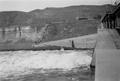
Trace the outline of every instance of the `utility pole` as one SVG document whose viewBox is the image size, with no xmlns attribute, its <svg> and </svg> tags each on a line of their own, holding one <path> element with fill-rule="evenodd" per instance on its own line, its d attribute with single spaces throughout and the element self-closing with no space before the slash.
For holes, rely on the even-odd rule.
<svg viewBox="0 0 120 81">
<path fill-rule="evenodd" d="M 18 26 L 19 32 L 19 36 L 21 39 L 21 35 L 22 31 L 21 33 L 21 28 L 22 27 Z"/>
<path fill-rule="evenodd" d="M 2 29 L 2 39 L 6 39 L 5 38 L 6 31 L 4 26 Z"/>
</svg>

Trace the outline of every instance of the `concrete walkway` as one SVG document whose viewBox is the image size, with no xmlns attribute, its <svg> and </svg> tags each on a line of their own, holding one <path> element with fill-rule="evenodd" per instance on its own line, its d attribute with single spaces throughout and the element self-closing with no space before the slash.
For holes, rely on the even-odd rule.
<svg viewBox="0 0 120 81">
<path fill-rule="evenodd" d="M 97 50 L 96 55 L 96 70 L 95 77 L 95 81 L 120 81 L 120 50 L 118 50 L 112 49 L 114 50 L 109 49 L 105 50 L 103 49 L 99 50 L 101 49 Z"/>
<path fill-rule="evenodd" d="M 95 81 L 120 81 L 120 50 L 118 49 L 117 48 L 114 41 L 114 38 L 113 38 L 108 30 L 98 30 L 97 43 L 95 51 L 96 61 L 95 60 L 96 64 L 96 70 L 95 77 Z M 110 31 L 112 31 L 111 29 Z"/>
<path fill-rule="evenodd" d="M 96 49 L 116 49 L 116 47 L 113 40 L 114 40 L 111 36 L 111 34 L 106 30 L 98 30 L 97 42 Z"/>
</svg>

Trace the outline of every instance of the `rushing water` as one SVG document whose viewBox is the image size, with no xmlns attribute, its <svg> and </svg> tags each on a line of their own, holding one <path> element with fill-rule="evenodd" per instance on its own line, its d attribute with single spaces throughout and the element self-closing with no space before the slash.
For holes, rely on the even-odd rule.
<svg viewBox="0 0 120 81">
<path fill-rule="evenodd" d="M 63 51 L 57 50 L 51 51 L 47 50 L 49 51 L 12 51 L 0 52 L 0 78 L 3 77 L 7 77 L 12 75 L 13 76 L 24 75 L 33 73 L 37 72 L 38 73 L 44 73 L 57 70 L 62 70 L 63 72 L 67 72 L 75 68 L 80 67 L 88 67 L 90 65 L 92 58 L 88 51 L 79 51 L 71 50 Z"/>
</svg>

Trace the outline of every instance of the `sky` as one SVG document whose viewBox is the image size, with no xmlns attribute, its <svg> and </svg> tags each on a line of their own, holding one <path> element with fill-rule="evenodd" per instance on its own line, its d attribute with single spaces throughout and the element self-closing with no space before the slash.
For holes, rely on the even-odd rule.
<svg viewBox="0 0 120 81">
<path fill-rule="evenodd" d="M 63 7 L 75 5 L 95 5 L 110 4 L 112 3 L 116 0 L 0 0 L 0 11 L 30 11 L 36 9 L 43 9 L 47 7 Z"/>
</svg>

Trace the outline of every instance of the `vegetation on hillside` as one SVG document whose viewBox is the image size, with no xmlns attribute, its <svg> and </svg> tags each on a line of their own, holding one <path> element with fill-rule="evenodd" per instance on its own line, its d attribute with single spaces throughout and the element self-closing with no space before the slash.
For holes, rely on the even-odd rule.
<svg viewBox="0 0 120 81">
<path fill-rule="evenodd" d="M 96 33 L 97 29 L 97 26 L 100 21 L 101 17 L 106 13 L 108 8 L 113 7 L 112 5 L 99 5 L 101 6 L 93 5 L 82 5 L 80 6 L 74 6 L 59 8 L 47 8 L 43 10 L 38 9 L 30 11 L 31 12 L 14 11 L 8 11 L 0 12 L 0 28 L 16 26 L 18 26 L 20 27 L 28 25 L 32 27 L 32 28 L 37 27 L 38 30 L 40 31 L 43 26 L 44 28 L 46 24 L 49 24 L 45 32 L 46 32 L 46 36 L 44 37 L 43 41 L 48 41 L 52 40 L 63 39 L 65 38 L 78 36 L 85 35 L 89 34 Z"/>
</svg>

